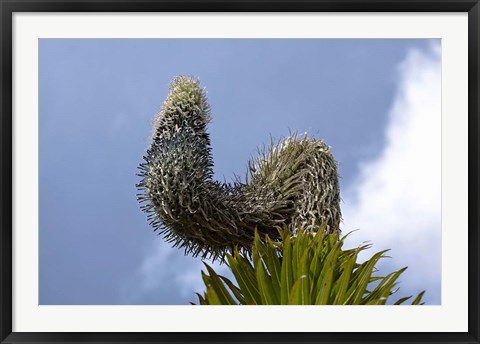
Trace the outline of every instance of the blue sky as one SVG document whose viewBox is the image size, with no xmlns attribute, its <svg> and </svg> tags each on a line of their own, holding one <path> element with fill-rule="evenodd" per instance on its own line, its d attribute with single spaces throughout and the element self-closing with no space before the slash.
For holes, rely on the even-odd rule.
<svg viewBox="0 0 480 344">
<path fill-rule="evenodd" d="M 152 232 L 136 200 L 137 167 L 149 144 L 152 120 L 164 100 L 171 80 L 180 74 L 197 76 L 206 88 L 213 115 L 210 131 L 217 179 L 231 181 L 235 174 L 245 176 L 247 159 L 256 154 L 257 148 L 294 130 L 324 139 L 331 147 L 339 166 L 345 233 L 358 228 L 349 241 L 353 246 L 369 239 L 374 245 L 370 253 L 392 247 L 391 259 L 380 267 L 386 271 L 410 265 L 399 287 L 401 296 L 427 289 L 426 302 L 440 304 L 440 183 L 439 40 L 378 40 L 192 39 L 41 39 L 39 43 L 39 198 L 40 304 L 186 304 L 197 299 L 193 293 L 203 291 L 200 273 L 202 266 L 200 259 L 182 255 L 183 251 L 171 248 Z M 223 265 L 219 271 L 228 274 Z"/>
</svg>

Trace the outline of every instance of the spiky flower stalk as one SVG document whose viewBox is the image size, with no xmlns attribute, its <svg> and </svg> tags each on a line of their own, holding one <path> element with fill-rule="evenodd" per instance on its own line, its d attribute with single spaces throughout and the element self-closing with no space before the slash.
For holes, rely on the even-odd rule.
<svg viewBox="0 0 480 344">
<path fill-rule="evenodd" d="M 211 118 L 210 110 L 205 93 L 198 80 L 190 77 L 179 76 L 172 82 L 169 93 L 160 112 L 155 118 L 151 146 L 139 167 L 142 180 L 137 186 L 140 191 L 139 201 L 147 203 L 141 207 L 147 213 L 150 225 L 176 246 L 185 248 L 186 253 L 218 258 L 235 247 L 249 253 L 253 244 L 255 229 L 263 236 L 279 240 L 277 226 L 286 226 L 294 235 L 298 227 L 313 232 L 322 227 L 328 233 L 338 232 L 341 219 L 339 189 L 336 163 L 328 146 L 322 141 L 294 135 L 260 152 L 259 157 L 248 163 L 248 177 L 246 182 L 223 183 L 213 180 L 213 162 L 207 126 Z"/>
</svg>

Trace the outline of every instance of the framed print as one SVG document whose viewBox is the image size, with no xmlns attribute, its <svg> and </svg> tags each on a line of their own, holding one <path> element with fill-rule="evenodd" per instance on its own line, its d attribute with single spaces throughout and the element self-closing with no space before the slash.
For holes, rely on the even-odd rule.
<svg viewBox="0 0 480 344">
<path fill-rule="evenodd" d="M 2 205 L 0 334 L 2 343 L 37 342 L 349 342 L 479 342 L 478 329 L 478 181 L 479 1 L 371 1 L 251 2 L 15 1 L 1 0 Z"/>
</svg>

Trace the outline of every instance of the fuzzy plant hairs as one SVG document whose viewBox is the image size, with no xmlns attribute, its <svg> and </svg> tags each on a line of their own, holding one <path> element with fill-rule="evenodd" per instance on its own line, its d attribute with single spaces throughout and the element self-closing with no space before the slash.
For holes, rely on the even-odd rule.
<svg viewBox="0 0 480 344">
<path fill-rule="evenodd" d="M 256 229 L 261 236 L 267 235 L 274 239 L 279 239 L 278 227 L 286 227 L 293 235 L 300 229 L 312 232 L 321 230 L 327 233 L 339 232 L 341 219 L 339 185 L 336 162 L 328 146 L 321 140 L 293 135 L 261 151 L 258 157 L 248 162 L 247 180 L 243 182 L 222 183 L 213 179 L 213 162 L 209 135 L 207 129 L 211 113 L 205 92 L 198 79 L 179 75 L 171 83 L 168 95 L 154 121 L 152 141 L 139 167 L 141 180 L 137 186 L 139 191 L 138 198 L 151 226 L 175 247 L 184 247 L 186 254 L 220 259 L 235 247 L 244 252 L 250 252 L 254 239 Z"/>
</svg>

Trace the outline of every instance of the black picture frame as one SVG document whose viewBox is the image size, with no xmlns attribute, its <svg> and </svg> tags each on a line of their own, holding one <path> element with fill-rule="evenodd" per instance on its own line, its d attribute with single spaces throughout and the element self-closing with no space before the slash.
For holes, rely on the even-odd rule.
<svg viewBox="0 0 480 344">
<path fill-rule="evenodd" d="M 80 342 L 101 343 L 195 343 L 199 342 L 280 343 L 332 342 L 338 343 L 379 342 L 414 343 L 479 343 L 479 237 L 478 184 L 479 138 L 480 133 L 479 120 L 480 111 L 479 104 L 480 84 L 479 59 L 480 5 L 478 0 L 404 0 L 400 1 L 374 0 L 286 0 L 244 0 L 223 1 L 213 0 L 186 1 L 178 0 L 105 0 L 101 1 L 83 0 L 0 0 L 1 39 L 0 44 L 1 55 L 0 86 L 1 113 L 0 120 L 1 139 L 0 160 L 1 164 L 0 193 L 1 210 L 0 249 L 0 343 L 76 343 Z M 58 332 L 52 333 L 12 332 L 12 196 L 12 98 L 12 15 L 16 12 L 185 12 L 195 12 L 468 12 L 468 175 L 468 211 L 469 235 L 468 252 L 468 332 L 452 333 L 404 333 L 381 332 L 373 333 L 315 333 L 220 333 L 160 333 L 88 332 L 72 333 Z"/>
</svg>

